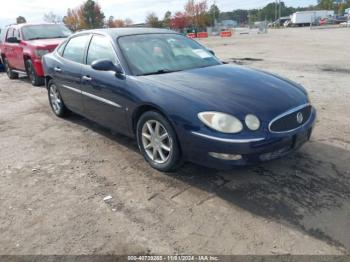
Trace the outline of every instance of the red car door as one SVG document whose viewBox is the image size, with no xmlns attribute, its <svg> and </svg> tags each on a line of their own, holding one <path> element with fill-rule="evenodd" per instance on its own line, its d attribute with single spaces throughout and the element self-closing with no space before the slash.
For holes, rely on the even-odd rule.
<svg viewBox="0 0 350 262">
<path fill-rule="evenodd" d="M 12 48 L 13 48 L 14 57 L 13 58 L 13 65 L 16 69 L 23 70 L 24 72 L 25 68 L 23 54 L 23 45 L 20 41 L 20 43 L 14 43 Z M 19 40 L 21 40 L 21 36 L 19 31 L 18 29 L 14 29 L 13 35 Z"/>
</svg>

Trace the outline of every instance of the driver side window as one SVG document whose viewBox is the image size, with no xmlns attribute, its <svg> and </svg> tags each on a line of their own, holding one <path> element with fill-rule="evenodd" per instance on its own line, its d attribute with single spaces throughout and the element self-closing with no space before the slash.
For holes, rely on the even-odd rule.
<svg viewBox="0 0 350 262">
<path fill-rule="evenodd" d="M 14 30 L 15 29 L 11 28 L 9 30 L 8 28 L 6 39 L 6 41 L 7 43 L 9 38 L 15 36 L 13 34 Z"/>
<path fill-rule="evenodd" d="M 118 64 L 118 60 L 117 60 L 115 51 L 112 46 L 108 38 L 103 36 L 98 35 L 94 35 L 90 43 L 90 44 L 87 56 L 87 65 L 91 65 L 95 60 L 103 59 L 107 59 L 112 61 L 113 63 Z"/>
</svg>

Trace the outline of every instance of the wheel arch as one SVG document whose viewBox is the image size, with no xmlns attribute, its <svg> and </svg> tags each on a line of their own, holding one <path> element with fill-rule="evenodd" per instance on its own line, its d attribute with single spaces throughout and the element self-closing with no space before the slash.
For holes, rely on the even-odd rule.
<svg viewBox="0 0 350 262">
<path fill-rule="evenodd" d="M 182 154 L 182 150 L 181 143 L 179 139 L 177 130 L 174 123 L 168 116 L 165 112 L 165 110 L 162 110 L 160 107 L 153 104 L 141 104 L 143 105 L 139 105 L 134 111 L 132 115 L 132 130 L 134 135 L 137 136 L 136 131 L 138 119 L 146 112 L 150 111 L 154 111 L 162 115 L 169 123 L 173 129 L 177 140 L 180 153 L 181 154 Z"/>
<path fill-rule="evenodd" d="M 45 87 L 48 89 L 49 88 L 49 84 L 50 80 L 54 79 L 49 75 L 45 75 L 44 79 L 45 77 Z"/>
<path fill-rule="evenodd" d="M 142 114 L 143 114 L 148 111 L 155 111 L 161 114 L 161 115 L 167 119 L 174 129 L 172 122 L 171 121 L 162 109 L 155 105 L 150 103 L 145 103 L 147 104 L 142 104 L 137 107 L 133 112 L 132 117 L 132 128 L 133 134 L 136 134 L 136 131 L 137 123 Z"/>
</svg>

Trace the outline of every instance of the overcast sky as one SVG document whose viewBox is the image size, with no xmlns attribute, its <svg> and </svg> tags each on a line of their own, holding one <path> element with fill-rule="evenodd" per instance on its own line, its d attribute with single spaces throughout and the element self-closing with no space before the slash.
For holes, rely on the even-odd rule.
<svg viewBox="0 0 350 262">
<path fill-rule="evenodd" d="M 64 16 L 68 8 L 75 8 L 85 1 L 81 0 L 8 0 L 2 7 L 0 11 L 0 27 L 4 26 L 5 24 L 14 23 L 17 16 L 21 15 L 25 17 L 28 22 L 38 22 L 42 21 L 43 15 L 51 11 L 59 15 Z M 120 18 L 124 19 L 128 17 L 132 19 L 135 23 L 143 22 L 147 13 L 154 11 L 161 19 L 167 10 L 173 12 L 182 10 L 186 0 L 98 0 L 106 17 L 112 15 L 116 18 Z M 274 0 L 216 0 L 216 3 L 222 11 L 232 11 L 233 9 L 246 8 L 257 8 L 262 7 Z M 307 6 L 311 4 L 315 4 L 318 0 L 285 0 L 285 4 L 293 6 Z M 209 6 L 215 1 L 213 0 L 208 0 L 208 4 Z"/>
</svg>

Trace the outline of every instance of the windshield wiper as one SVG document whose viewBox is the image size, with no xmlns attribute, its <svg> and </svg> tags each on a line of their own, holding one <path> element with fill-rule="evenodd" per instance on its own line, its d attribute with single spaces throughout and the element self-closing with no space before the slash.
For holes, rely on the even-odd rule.
<svg viewBox="0 0 350 262">
<path fill-rule="evenodd" d="M 60 38 L 67 38 L 67 36 L 51 36 L 53 37 L 49 37 L 49 39 Z"/>
<path fill-rule="evenodd" d="M 30 38 L 27 40 L 34 40 L 45 39 L 49 39 L 62 38 L 66 38 L 66 36 L 54 36 L 50 37 L 40 37 Z"/>
<path fill-rule="evenodd" d="M 180 70 L 172 70 L 164 69 L 160 69 L 160 70 L 153 72 L 151 72 L 138 75 L 141 76 L 152 75 L 159 74 L 163 74 L 175 72 L 182 71 Z"/>
<path fill-rule="evenodd" d="M 34 37 L 36 38 L 31 38 L 27 39 L 29 42 L 29 40 L 33 40 L 46 39 L 45 37 Z"/>
</svg>

